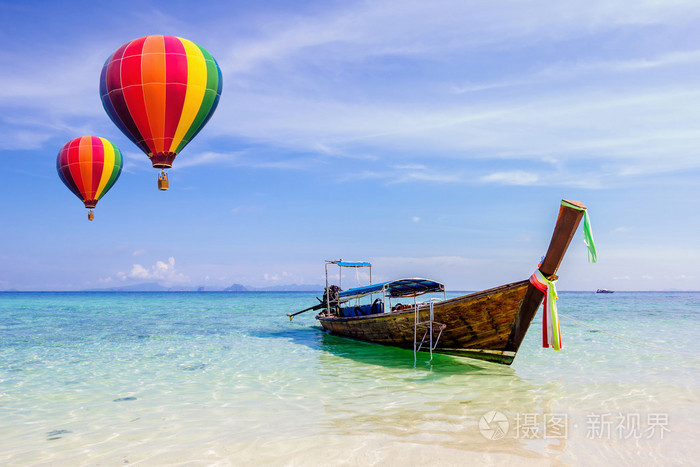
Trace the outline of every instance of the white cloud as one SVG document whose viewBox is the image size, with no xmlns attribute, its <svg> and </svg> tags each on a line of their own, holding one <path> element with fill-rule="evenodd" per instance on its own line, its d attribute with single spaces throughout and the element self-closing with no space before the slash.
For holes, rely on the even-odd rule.
<svg viewBox="0 0 700 467">
<path fill-rule="evenodd" d="M 369 180 L 386 179 L 387 175 L 384 173 L 368 170 L 364 170 L 356 173 L 348 172 L 342 172 L 337 175 L 335 179 L 338 182 L 354 182 L 364 180 Z"/>
<path fill-rule="evenodd" d="M 177 168 L 181 168 L 205 165 L 219 165 L 223 163 L 230 163 L 235 161 L 237 156 L 236 153 L 232 153 L 205 152 L 197 154 L 188 154 L 188 157 L 177 159 Z"/>
<path fill-rule="evenodd" d="M 151 275 L 147 269 L 146 269 L 142 266 L 138 264 L 134 264 L 129 274 L 128 273 L 128 277 L 133 278 L 142 279 L 146 279 L 150 278 Z"/>
<path fill-rule="evenodd" d="M 263 277 L 266 282 L 278 282 L 282 280 L 289 280 L 293 275 L 285 271 L 284 271 L 280 273 L 265 273 L 264 272 Z"/>
<path fill-rule="evenodd" d="M 426 170 L 427 167 L 423 164 L 402 164 L 400 165 L 395 165 L 394 168 L 398 170 L 404 170 L 419 171 Z"/>
<path fill-rule="evenodd" d="M 674 280 L 694 280 L 695 278 L 695 276 L 691 275 L 682 274 L 671 277 Z"/>
<path fill-rule="evenodd" d="M 538 175 L 533 173 L 521 171 L 511 171 L 509 172 L 498 172 L 482 177 L 481 181 L 489 183 L 497 183 L 507 185 L 535 185 L 541 182 Z"/>
<path fill-rule="evenodd" d="M 520 75 L 517 79 L 478 83 L 468 83 L 464 85 L 454 87 L 452 91 L 458 94 L 518 86 L 551 84 L 557 81 L 568 81 L 594 75 L 595 80 L 600 80 L 602 75 L 610 77 L 622 73 L 664 68 L 697 63 L 700 59 L 700 50 L 690 51 L 675 51 L 655 56 L 654 58 L 641 58 L 606 60 L 580 61 L 561 63 L 557 63 L 536 71 L 525 76 Z"/>
<path fill-rule="evenodd" d="M 463 181 L 459 173 L 444 171 L 434 168 L 428 169 L 421 165 L 409 165 L 405 166 L 395 166 L 393 171 L 385 175 L 388 183 L 408 183 L 416 181 L 420 181 L 444 183 L 451 183 Z"/>
<path fill-rule="evenodd" d="M 190 167 L 206 166 L 207 165 L 219 167 L 249 167 L 261 169 L 272 169 L 295 170 L 302 168 L 299 159 L 291 160 L 258 160 L 258 155 L 251 151 L 240 151 L 227 153 L 210 151 L 199 153 L 188 153 L 187 157 L 178 158 L 173 166 L 179 169 Z"/>
<path fill-rule="evenodd" d="M 158 261 L 153 265 L 149 267 L 145 267 L 139 264 L 134 264 L 128 274 L 121 272 L 117 274 L 121 279 L 150 280 L 162 281 L 167 284 L 189 282 L 189 278 L 176 270 L 174 257 L 170 257 L 166 262 L 162 261 Z"/>
</svg>

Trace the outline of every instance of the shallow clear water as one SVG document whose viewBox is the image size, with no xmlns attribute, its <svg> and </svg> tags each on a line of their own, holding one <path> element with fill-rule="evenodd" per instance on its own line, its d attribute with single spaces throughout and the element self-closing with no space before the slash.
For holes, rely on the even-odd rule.
<svg viewBox="0 0 700 467">
<path fill-rule="evenodd" d="M 415 364 L 412 352 L 347 340 L 321 333 L 311 314 L 299 315 L 291 324 L 284 313 L 300 310 L 316 301 L 311 293 L 0 293 L 0 465 L 65 465 L 137 463 L 141 465 L 236 465 L 258 463 L 277 465 L 453 465 L 468 462 L 514 462 L 533 465 L 601 463 L 680 465 L 694 461 L 700 451 L 700 385 L 699 370 L 700 293 L 627 293 L 603 294 L 562 292 L 559 302 L 564 348 L 561 352 L 541 348 L 540 313 L 536 318 L 512 367 L 450 357 L 419 355 Z M 566 316 L 636 342 L 632 342 L 569 321 Z"/>
</svg>

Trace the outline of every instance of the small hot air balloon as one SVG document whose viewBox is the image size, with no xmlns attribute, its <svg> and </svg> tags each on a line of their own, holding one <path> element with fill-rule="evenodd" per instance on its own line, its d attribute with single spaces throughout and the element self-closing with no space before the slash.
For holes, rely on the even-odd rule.
<svg viewBox="0 0 700 467">
<path fill-rule="evenodd" d="M 93 209 L 97 203 L 115 183 L 121 174 L 123 157 L 118 148 L 109 140 L 95 136 L 83 136 L 71 140 L 62 147 L 57 156 L 56 162 L 58 175 L 66 186 L 79 198 L 83 201 L 85 207 L 89 209 L 88 217 L 89 221 L 94 219 Z"/>
<path fill-rule="evenodd" d="M 154 168 L 160 168 L 159 189 L 168 190 L 167 169 L 172 167 L 173 161 L 180 151 L 190 142 L 209 120 L 217 107 L 222 90 L 222 74 L 217 62 L 204 48 L 186 39 L 164 35 L 152 35 L 129 41 L 108 58 L 102 70 L 100 81 L 100 93 L 104 108 L 116 126 L 150 158 Z"/>
</svg>

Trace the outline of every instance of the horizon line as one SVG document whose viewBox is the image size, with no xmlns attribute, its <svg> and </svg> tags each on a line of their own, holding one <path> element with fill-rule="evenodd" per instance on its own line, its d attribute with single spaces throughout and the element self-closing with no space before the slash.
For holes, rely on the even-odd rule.
<svg viewBox="0 0 700 467">
<path fill-rule="evenodd" d="M 226 293 L 230 294 L 245 293 L 317 293 L 323 289 L 295 290 L 241 290 L 237 291 L 215 290 L 119 290 L 99 289 L 77 290 L 10 290 L 0 290 L 0 293 Z M 616 290 L 612 293 L 700 293 L 700 290 L 685 290 L 664 289 L 660 290 Z M 582 293 L 599 293 L 595 290 L 572 290 L 564 289 L 557 292 Z M 475 293 L 481 290 L 463 290 L 455 289 L 447 293 Z M 610 294 L 600 294 L 604 296 Z"/>
</svg>

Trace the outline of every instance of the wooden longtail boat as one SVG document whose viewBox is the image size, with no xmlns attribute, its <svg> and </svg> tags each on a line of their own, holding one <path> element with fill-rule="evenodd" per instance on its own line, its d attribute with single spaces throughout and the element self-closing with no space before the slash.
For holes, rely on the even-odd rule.
<svg viewBox="0 0 700 467">
<path fill-rule="evenodd" d="M 416 302 L 416 297 L 428 293 L 445 293 L 443 284 L 425 279 L 404 279 L 372 285 L 370 268 L 370 285 L 343 291 L 337 286 L 328 284 L 328 265 L 333 264 L 343 268 L 371 267 L 370 263 L 352 263 L 340 261 L 326 261 L 326 290 L 320 303 L 306 310 L 322 310 L 316 317 L 323 328 L 333 334 L 364 341 L 422 351 L 464 356 L 510 365 L 515 357 L 533 318 L 545 295 L 527 279 L 459 297 L 447 299 L 434 299 L 421 303 Z M 547 278 L 553 279 L 586 209 L 580 202 L 563 200 L 547 252 L 538 269 Z M 408 306 L 392 306 L 390 302 L 413 297 L 414 304 Z M 360 297 L 370 297 L 370 305 L 360 305 Z"/>
</svg>

